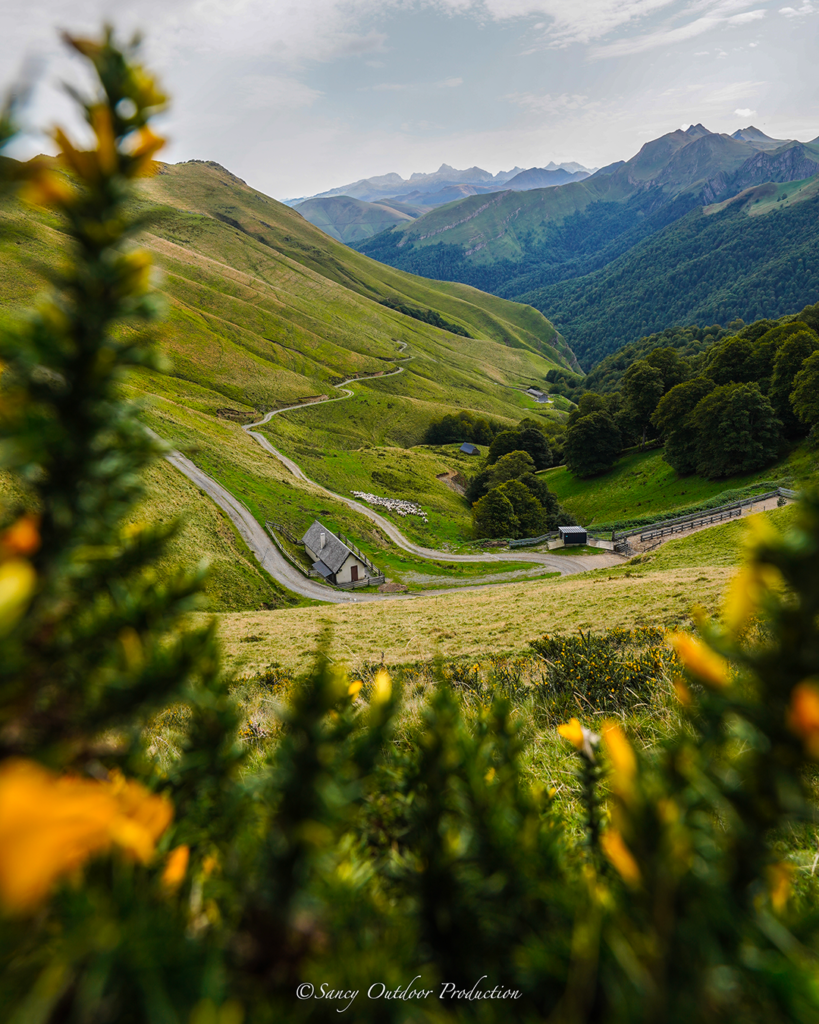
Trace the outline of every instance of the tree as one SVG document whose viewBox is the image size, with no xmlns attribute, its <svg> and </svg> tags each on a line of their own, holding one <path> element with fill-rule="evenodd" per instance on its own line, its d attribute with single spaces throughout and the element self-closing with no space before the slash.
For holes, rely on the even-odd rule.
<svg viewBox="0 0 819 1024">
<path fill-rule="evenodd" d="M 609 414 L 605 412 L 594 412 L 577 421 L 567 432 L 564 453 L 566 466 L 575 475 L 581 477 L 589 477 L 606 471 L 612 467 L 620 451 L 621 445 L 621 437 L 619 429 Z"/>
<path fill-rule="evenodd" d="M 526 451 L 533 459 L 538 470 L 549 468 L 553 462 L 552 453 L 546 438 L 540 429 L 526 428 L 519 434 L 521 450 Z"/>
<path fill-rule="evenodd" d="M 495 465 L 489 466 L 474 477 L 469 483 L 466 493 L 467 500 L 473 503 L 480 499 L 491 489 L 509 480 L 518 478 L 527 473 L 533 473 L 536 467 L 534 461 L 528 453 L 523 451 L 513 451 L 501 457 Z"/>
<path fill-rule="evenodd" d="M 778 454 L 781 425 L 770 403 L 755 383 L 724 385 L 713 390 L 698 403 L 691 416 L 698 432 L 697 451 L 697 473 L 712 479 L 755 471 L 774 461 Z"/>
<path fill-rule="evenodd" d="M 495 436 L 490 445 L 487 457 L 487 462 L 491 465 L 495 463 L 502 457 L 514 451 L 523 450 L 520 440 L 520 434 L 514 430 L 504 430 Z"/>
<path fill-rule="evenodd" d="M 677 350 L 671 346 L 654 348 L 645 358 L 645 362 L 659 370 L 662 375 L 664 393 L 668 393 L 672 388 L 688 379 L 691 374 L 691 364 L 689 360 L 681 356 Z"/>
<path fill-rule="evenodd" d="M 804 329 L 791 335 L 781 346 L 776 353 L 768 396 L 777 415 L 782 422 L 786 436 L 792 437 L 803 433 L 803 427 L 793 408 L 790 397 L 794 387 L 795 379 L 807 358 L 819 349 L 819 339 L 812 331 Z"/>
<path fill-rule="evenodd" d="M 543 507 L 521 480 L 510 480 L 496 489 L 496 492 L 502 494 L 510 503 L 518 523 L 516 530 L 511 536 L 524 537 L 538 536 L 548 530 L 547 514 Z"/>
<path fill-rule="evenodd" d="M 546 515 L 546 529 L 555 530 L 562 525 L 576 525 L 576 520 L 560 506 L 557 498 L 549 489 L 543 476 L 537 476 L 533 474 L 525 474 L 519 478 L 521 484 L 527 487 L 543 508 Z"/>
<path fill-rule="evenodd" d="M 608 408 L 607 399 L 603 396 L 594 392 L 587 391 L 582 394 L 578 400 L 576 408 L 572 410 L 568 417 L 567 426 L 570 427 L 580 419 L 594 412 L 605 412 Z"/>
<path fill-rule="evenodd" d="M 791 396 L 791 404 L 794 411 L 801 422 L 815 431 L 819 423 L 819 352 L 813 352 L 804 362 L 794 381 L 794 386 Z"/>
<path fill-rule="evenodd" d="M 747 337 L 735 336 L 729 338 L 711 350 L 703 372 L 718 385 L 733 383 L 749 382 L 756 379 L 757 371 L 755 364 L 754 344 Z"/>
<path fill-rule="evenodd" d="M 509 499 L 501 491 L 499 487 L 490 491 L 473 505 L 473 523 L 476 536 L 490 538 L 515 536 L 519 526 L 519 522 Z"/>
<path fill-rule="evenodd" d="M 664 460 L 682 476 L 696 472 L 697 460 L 698 430 L 696 424 L 692 421 L 691 414 L 701 400 L 715 388 L 714 382 L 708 377 L 697 377 L 676 386 L 661 399 L 651 420 L 666 440 L 663 455 Z"/>
<path fill-rule="evenodd" d="M 647 429 L 651 421 L 651 417 L 664 393 L 663 376 L 661 370 L 649 364 L 648 360 L 638 360 L 630 366 L 623 377 L 621 392 L 626 415 L 634 422 L 637 429 L 642 435 L 641 446 L 645 445 Z"/>
</svg>

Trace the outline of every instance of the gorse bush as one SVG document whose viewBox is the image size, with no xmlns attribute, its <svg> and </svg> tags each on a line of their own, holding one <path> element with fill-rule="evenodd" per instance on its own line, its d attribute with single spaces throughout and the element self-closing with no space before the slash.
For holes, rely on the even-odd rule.
<svg viewBox="0 0 819 1024">
<path fill-rule="evenodd" d="M 600 635 L 578 631 L 577 635 L 547 635 L 531 642 L 530 646 L 542 660 L 544 667 L 543 680 L 539 689 L 540 697 L 547 707 L 567 708 L 569 701 L 586 705 L 589 712 L 619 713 L 633 708 L 636 703 L 648 697 L 653 689 L 664 684 L 673 656 L 666 642 L 664 631 L 656 628 L 640 627 L 630 630 L 615 628 Z"/>
<path fill-rule="evenodd" d="M 819 746 L 819 497 L 805 498 L 798 528 L 787 537 L 759 534 L 725 604 L 722 627 L 702 621 L 699 638 L 674 634 L 677 668 L 658 633 L 639 630 L 536 641 L 542 665 L 539 690 L 517 659 L 442 668 L 430 688 L 370 664 L 357 680 L 322 655 L 308 677 L 292 680 L 271 667 L 256 680 L 259 690 L 282 705 L 274 736 L 243 716 L 221 673 L 212 627 L 187 631 L 181 617 L 196 604 L 201 572 L 158 587 L 151 569 L 172 529 L 122 528 L 140 493 L 140 471 L 162 452 L 117 392 L 123 371 L 153 361 L 147 336 L 134 326 L 155 316 L 147 258 L 134 249 L 133 183 L 160 144 L 147 123 L 165 100 L 132 46 L 120 46 L 109 31 L 99 40 L 67 40 L 96 71 L 99 91 L 82 102 L 96 148 L 81 152 L 60 132 L 61 163 L 18 168 L 27 196 L 61 213 L 73 247 L 48 303 L 2 340 L 2 455 L 27 494 L 26 509 L 7 509 L 0 539 L 0 1007 L 14 1024 L 228 1024 L 338 1020 L 414 1022 L 801 1022 L 819 1019 L 816 894 L 812 872 L 797 885 L 780 836 L 815 821 L 813 779 Z M 543 785 L 534 771 L 521 711 L 559 691 L 574 714 L 559 732 L 576 750 L 576 779 L 561 792 Z M 653 747 L 630 741 L 620 723 L 631 699 L 670 684 L 676 685 L 677 711 Z M 565 757 L 552 726 L 537 736 L 565 780 Z M 620 720 L 606 720 L 589 706 L 593 701 Z"/>
</svg>

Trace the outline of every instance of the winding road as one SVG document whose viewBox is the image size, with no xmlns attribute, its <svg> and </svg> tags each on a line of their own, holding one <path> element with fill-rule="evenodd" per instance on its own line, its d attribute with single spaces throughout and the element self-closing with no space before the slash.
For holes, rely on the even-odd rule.
<svg viewBox="0 0 819 1024">
<path fill-rule="evenodd" d="M 345 386 L 355 380 L 379 378 L 402 373 L 404 366 L 394 370 L 365 377 L 349 378 L 334 386 L 345 393 L 337 398 L 286 407 L 269 412 L 260 420 L 242 428 L 264 451 L 278 459 L 292 475 L 369 518 L 398 547 L 407 552 L 424 558 L 466 563 L 519 562 L 523 561 L 541 565 L 564 575 L 620 564 L 623 557 L 609 552 L 598 555 L 576 556 L 553 555 L 546 553 L 488 553 L 461 555 L 420 546 L 408 540 L 393 523 L 366 505 L 331 491 L 308 477 L 294 461 L 276 449 L 263 434 L 254 429 L 268 423 L 275 415 L 333 401 L 343 401 L 355 395 Z M 290 590 L 302 596 L 329 603 L 354 603 L 412 597 L 421 595 L 365 594 L 337 590 L 304 577 L 283 555 L 248 509 L 225 488 L 178 451 L 173 450 L 165 454 L 167 460 L 213 500 L 229 517 L 265 571 Z M 461 585 L 455 587 L 424 591 L 422 596 L 455 593 L 497 584 L 484 584 L 473 587 Z"/>
</svg>

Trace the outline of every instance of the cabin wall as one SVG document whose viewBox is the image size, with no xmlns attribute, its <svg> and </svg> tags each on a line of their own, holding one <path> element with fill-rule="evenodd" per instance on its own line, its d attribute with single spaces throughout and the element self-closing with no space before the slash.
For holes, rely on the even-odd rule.
<svg viewBox="0 0 819 1024">
<path fill-rule="evenodd" d="M 367 573 L 366 566 L 351 553 L 336 574 L 336 581 L 338 584 L 347 583 L 352 581 L 352 568 L 354 565 L 358 567 L 358 579 L 360 580 L 366 577 Z"/>
</svg>

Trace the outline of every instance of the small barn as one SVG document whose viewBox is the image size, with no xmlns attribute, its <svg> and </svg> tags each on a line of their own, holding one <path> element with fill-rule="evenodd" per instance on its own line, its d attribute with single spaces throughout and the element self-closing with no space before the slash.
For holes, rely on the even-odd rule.
<svg viewBox="0 0 819 1024">
<path fill-rule="evenodd" d="M 478 447 L 471 443 L 466 442 L 461 445 L 460 452 L 469 455 L 480 455 L 480 451 Z"/>
<path fill-rule="evenodd" d="M 330 583 L 337 585 L 353 583 L 363 580 L 371 575 L 363 558 L 353 552 L 349 546 L 318 521 L 314 521 L 302 539 L 307 554 L 313 562 L 312 568 Z"/>
<path fill-rule="evenodd" d="M 559 529 L 560 539 L 566 546 L 587 544 L 588 539 L 586 529 L 579 526 L 561 526 Z"/>
</svg>

